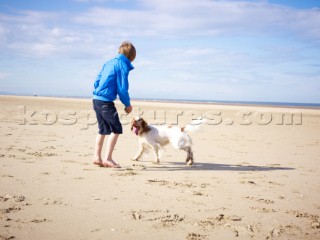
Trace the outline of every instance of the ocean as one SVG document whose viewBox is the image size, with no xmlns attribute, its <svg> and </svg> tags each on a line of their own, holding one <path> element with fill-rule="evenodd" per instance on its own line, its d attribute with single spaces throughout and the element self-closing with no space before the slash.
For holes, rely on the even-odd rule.
<svg viewBox="0 0 320 240">
<path fill-rule="evenodd" d="M 231 101 L 211 100 L 202 100 L 182 99 L 161 99 L 141 98 L 134 98 L 131 100 L 144 101 L 167 102 L 186 103 L 198 103 L 218 105 L 243 105 L 254 106 L 252 105 L 259 106 L 265 106 L 294 107 L 315 108 L 320 108 L 320 103 L 304 103 L 284 102 L 269 102 L 249 101 Z"/>
<path fill-rule="evenodd" d="M 202 99 L 204 100 L 182 99 L 178 99 L 156 98 L 131 98 L 131 100 L 142 101 L 166 102 L 183 103 L 193 103 L 219 105 L 243 105 L 254 106 L 252 105 L 259 106 L 269 106 L 288 107 L 292 107 L 315 108 L 319 108 L 320 110 L 320 103 L 310 103 L 288 102 L 281 102 L 247 101 L 238 101 L 216 100 L 210 100 Z M 90 99 L 93 97 L 89 96 L 74 96 L 54 95 L 38 95 L 36 96 L 42 97 L 46 97 L 67 98 L 71 98 Z M 26 96 L 32 96 L 37 97 L 33 95 L 23 94 L 18 94 L 6 93 L 0 92 L 0 95 Z"/>
</svg>

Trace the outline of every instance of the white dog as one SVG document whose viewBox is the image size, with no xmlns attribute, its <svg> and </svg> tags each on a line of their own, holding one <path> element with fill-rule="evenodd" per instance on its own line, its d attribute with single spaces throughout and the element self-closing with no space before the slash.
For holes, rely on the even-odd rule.
<svg viewBox="0 0 320 240">
<path fill-rule="evenodd" d="M 147 148 L 151 148 L 153 150 L 155 157 L 154 164 L 160 164 L 159 153 L 159 148 L 169 143 L 171 143 L 174 148 L 183 150 L 187 152 L 186 164 L 192 165 L 194 160 L 193 153 L 191 148 L 192 140 L 186 132 L 194 130 L 204 121 L 202 120 L 197 120 L 186 126 L 185 128 L 181 128 L 176 126 L 156 126 L 148 125 L 146 121 L 139 117 L 133 119 L 131 123 L 131 129 L 139 138 L 139 150 L 135 157 L 131 160 L 138 161 L 144 152 Z"/>
</svg>

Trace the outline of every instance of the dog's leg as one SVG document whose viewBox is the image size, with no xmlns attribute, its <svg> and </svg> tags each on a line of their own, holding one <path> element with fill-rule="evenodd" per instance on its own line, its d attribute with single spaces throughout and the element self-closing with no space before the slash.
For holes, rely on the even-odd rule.
<svg viewBox="0 0 320 240">
<path fill-rule="evenodd" d="M 187 147 L 184 149 L 187 153 L 187 156 L 186 161 L 187 165 L 193 165 L 193 159 L 194 161 L 193 157 L 193 153 L 191 149 L 191 147 Z"/>
<path fill-rule="evenodd" d="M 140 145 L 139 148 L 138 152 L 134 158 L 131 159 L 134 161 L 139 161 L 139 160 L 143 153 L 145 149 L 144 146 Z"/>
<path fill-rule="evenodd" d="M 152 146 L 153 151 L 155 156 L 155 159 L 153 163 L 155 164 L 159 164 L 160 163 L 159 154 L 159 147 L 157 146 Z"/>
</svg>

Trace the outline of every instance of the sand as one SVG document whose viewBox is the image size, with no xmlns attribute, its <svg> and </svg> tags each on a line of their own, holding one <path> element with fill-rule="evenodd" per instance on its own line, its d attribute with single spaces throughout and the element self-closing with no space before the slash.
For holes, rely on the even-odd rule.
<svg viewBox="0 0 320 240">
<path fill-rule="evenodd" d="M 310 109 L 244 106 L 234 106 L 145 102 L 133 102 L 134 112 L 126 117 L 120 102 L 116 103 L 124 129 L 124 134 L 120 137 L 114 153 L 114 159 L 123 167 L 119 170 L 103 168 L 91 164 L 97 130 L 91 100 L 35 97 L 0 96 L 0 133 L 1 137 L 0 154 L 0 239 L 194 239 L 320 239 L 320 109 Z M 155 124 L 167 123 L 181 126 L 200 115 L 208 120 L 196 132 L 190 133 L 193 143 L 195 166 L 185 166 L 185 152 L 176 150 L 169 146 L 162 149 L 161 165 L 152 165 L 153 155 L 151 151 L 139 162 L 130 161 L 138 149 L 138 139 L 130 130 L 129 121 L 139 113 L 148 121 Z"/>
</svg>

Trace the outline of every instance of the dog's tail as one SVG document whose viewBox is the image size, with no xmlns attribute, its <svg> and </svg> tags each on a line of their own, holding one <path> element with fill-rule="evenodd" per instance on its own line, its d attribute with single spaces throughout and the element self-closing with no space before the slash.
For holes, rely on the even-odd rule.
<svg viewBox="0 0 320 240">
<path fill-rule="evenodd" d="M 197 131 L 200 127 L 200 126 L 206 122 L 206 119 L 204 119 L 200 117 L 200 118 L 192 120 L 192 122 L 186 125 L 186 128 L 185 126 L 184 131 L 188 132 L 192 132 Z"/>
</svg>

